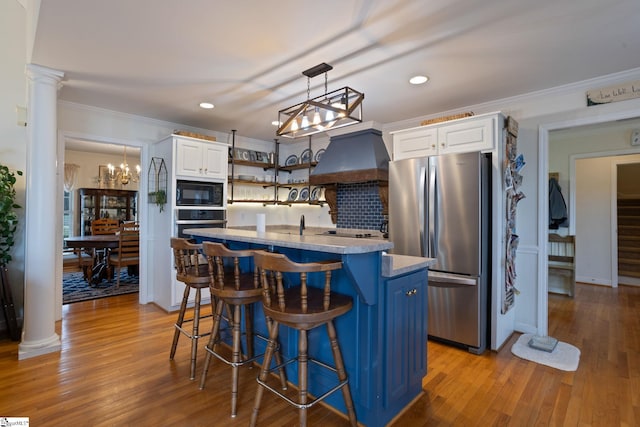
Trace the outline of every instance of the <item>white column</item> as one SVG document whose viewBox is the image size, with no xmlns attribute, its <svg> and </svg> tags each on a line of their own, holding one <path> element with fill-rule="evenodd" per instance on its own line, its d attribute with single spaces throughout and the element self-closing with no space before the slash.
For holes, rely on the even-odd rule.
<svg viewBox="0 0 640 427">
<path fill-rule="evenodd" d="M 57 96 L 58 86 L 64 76 L 63 72 L 28 63 L 26 72 L 28 79 L 29 96 L 27 125 L 28 129 L 26 173 L 26 216 L 24 306 L 24 323 L 18 358 L 23 359 L 61 350 L 60 336 L 55 332 L 55 255 L 58 248 L 56 242 L 56 198 L 58 194 L 56 184 Z"/>
</svg>

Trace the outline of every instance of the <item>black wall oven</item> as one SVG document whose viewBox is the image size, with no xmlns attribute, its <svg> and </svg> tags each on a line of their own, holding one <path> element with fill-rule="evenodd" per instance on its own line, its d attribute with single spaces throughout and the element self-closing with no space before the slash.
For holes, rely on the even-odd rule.
<svg viewBox="0 0 640 427">
<path fill-rule="evenodd" d="M 176 207 L 185 206 L 214 207 L 224 207 L 225 183 L 217 182 L 189 181 L 187 180 L 177 180 L 176 185 Z"/>
<path fill-rule="evenodd" d="M 226 210 L 196 209 L 178 209 L 176 217 L 176 226 L 175 235 L 178 237 L 189 238 L 193 236 L 184 233 L 184 230 L 196 228 L 226 228 Z"/>
</svg>

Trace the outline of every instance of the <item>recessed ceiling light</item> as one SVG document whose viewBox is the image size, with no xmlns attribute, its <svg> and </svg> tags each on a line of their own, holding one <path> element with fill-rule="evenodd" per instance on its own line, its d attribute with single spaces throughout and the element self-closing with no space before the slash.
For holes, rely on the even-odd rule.
<svg viewBox="0 0 640 427">
<path fill-rule="evenodd" d="M 426 76 L 422 75 L 418 75 L 411 77 L 409 81 L 412 84 L 416 85 L 423 84 L 429 80 L 430 79 Z"/>
<path fill-rule="evenodd" d="M 198 105 L 202 108 L 205 109 L 212 109 L 214 108 L 214 104 L 207 102 L 202 102 Z"/>
</svg>

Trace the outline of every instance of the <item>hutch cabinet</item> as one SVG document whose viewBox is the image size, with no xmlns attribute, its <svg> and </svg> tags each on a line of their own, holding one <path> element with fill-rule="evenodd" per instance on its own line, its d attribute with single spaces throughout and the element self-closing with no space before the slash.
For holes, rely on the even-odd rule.
<svg viewBox="0 0 640 427">
<path fill-rule="evenodd" d="M 132 221 L 137 220 L 137 191 L 125 190 L 82 188 L 78 190 L 78 213 L 77 218 L 80 235 L 91 235 L 91 223 L 94 219 L 103 218 L 115 218 L 121 221 Z"/>
</svg>

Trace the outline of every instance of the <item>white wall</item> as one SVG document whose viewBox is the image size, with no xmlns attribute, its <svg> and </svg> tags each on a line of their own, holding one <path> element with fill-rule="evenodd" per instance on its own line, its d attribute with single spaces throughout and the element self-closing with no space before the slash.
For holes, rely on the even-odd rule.
<svg viewBox="0 0 640 427">
<path fill-rule="evenodd" d="M 93 153 L 70 150 L 65 150 L 65 163 L 70 163 L 79 165 L 77 180 L 74 188 L 108 188 L 99 186 L 98 177 L 99 166 L 105 166 L 110 163 L 119 166 L 123 160 L 123 155 L 116 155 L 100 153 Z M 126 185 L 117 185 L 112 188 L 137 191 L 139 187 L 139 183 L 131 181 Z M 138 156 L 133 156 L 128 153 L 126 158 L 131 170 L 134 169 L 136 164 L 140 164 L 140 160 Z M 145 177 L 146 170 L 141 172 L 141 178 Z"/>
<path fill-rule="evenodd" d="M 611 284 L 611 204 L 612 200 L 611 187 L 611 160 L 607 158 L 590 158 L 576 160 L 576 243 L 576 281 L 600 284 Z"/>
<path fill-rule="evenodd" d="M 26 150 L 27 140 L 26 127 L 17 125 L 18 116 L 16 112 L 16 106 L 27 107 L 27 89 L 25 71 L 27 52 L 26 42 L 27 38 L 26 17 L 26 12 L 16 0 L 5 0 L 0 3 L 0 52 L 2 52 L 2 64 L 0 68 L 0 122 L 0 164 L 6 165 L 10 170 L 25 170 L 26 164 Z M 19 224 L 16 236 L 16 242 L 12 252 L 12 260 L 8 267 L 8 276 L 18 317 L 22 319 L 24 270 L 24 225 L 25 217 L 24 208 L 17 211 Z M 16 185 L 17 196 L 16 203 L 25 206 L 25 192 L 26 184 L 24 176 L 18 178 Z M 4 324 L 4 318 L 0 316 L 0 324 Z"/>
</svg>

